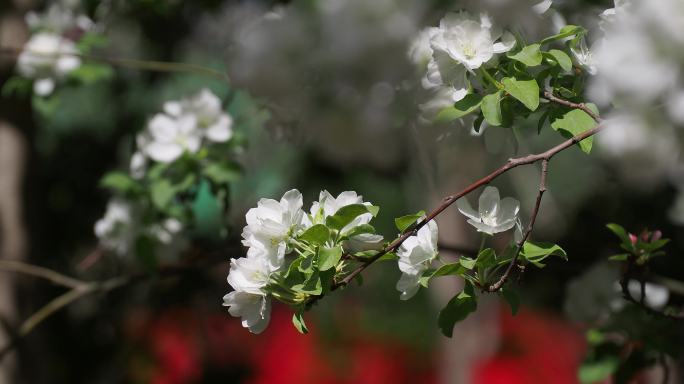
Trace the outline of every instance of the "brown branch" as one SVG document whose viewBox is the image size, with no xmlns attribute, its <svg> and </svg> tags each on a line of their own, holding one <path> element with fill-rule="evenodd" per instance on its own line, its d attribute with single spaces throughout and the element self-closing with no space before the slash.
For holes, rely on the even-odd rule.
<svg viewBox="0 0 684 384">
<path fill-rule="evenodd" d="M 132 69 L 169 73 L 188 72 L 209 76 L 228 83 L 229 79 L 225 72 L 216 70 L 208 67 L 193 64 L 159 61 L 154 61 L 134 59 L 108 57 L 96 55 L 76 53 L 69 53 L 47 54 L 39 52 L 29 51 L 20 48 L 6 47 L 0 47 L 0 55 L 10 56 L 16 58 L 23 52 L 29 52 L 33 55 L 40 56 L 44 56 L 53 58 L 57 56 L 66 56 L 77 57 L 85 61 L 90 61 L 109 64 L 113 66 Z"/>
<path fill-rule="evenodd" d="M 603 124 L 597 124 L 596 126 L 557 145 L 544 152 L 537 154 L 532 154 L 517 158 L 511 158 L 503 165 L 486 176 L 471 184 L 461 191 L 444 198 L 441 205 L 428 214 L 426 218 L 405 230 L 401 235 L 386 247 L 375 255 L 365 261 L 341 280 L 332 284 L 331 291 L 336 290 L 349 284 L 353 279 L 376 261 L 386 254 L 396 251 L 406 239 L 417 234 L 418 231 L 430 221 L 434 219 L 456 201 L 462 197 L 479 188 L 488 184 L 501 175 L 519 166 L 533 164 L 540 161 L 549 162 L 554 156 L 572 146 L 596 134 L 603 128 Z M 323 297 L 319 295 L 310 298 L 306 305 L 308 308 Z"/>
<path fill-rule="evenodd" d="M 584 103 L 576 103 L 572 102 L 559 98 L 554 95 L 552 91 L 546 90 L 544 93 L 544 97 L 550 101 L 574 109 L 578 109 L 583 111 L 591 117 L 598 123 L 602 122 L 602 119 Z"/>
<path fill-rule="evenodd" d="M 543 159 L 540 174 L 540 182 L 539 189 L 534 207 L 531 215 L 530 220 L 521 240 L 519 242 L 516 251 L 507 268 L 497 282 L 487 287 L 483 287 L 483 290 L 489 292 L 495 292 L 501 289 L 508 279 L 514 268 L 517 264 L 517 261 L 525 243 L 533 230 L 540 207 L 542 198 L 546 190 L 546 179 L 548 172 L 548 160 Z"/>
<path fill-rule="evenodd" d="M 17 261 L 0 260 L 0 271 L 15 272 L 41 278 L 49 281 L 57 285 L 60 285 L 69 288 L 77 288 L 82 286 L 87 283 L 84 281 L 67 276 L 50 269 L 39 266 Z"/>
</svg>

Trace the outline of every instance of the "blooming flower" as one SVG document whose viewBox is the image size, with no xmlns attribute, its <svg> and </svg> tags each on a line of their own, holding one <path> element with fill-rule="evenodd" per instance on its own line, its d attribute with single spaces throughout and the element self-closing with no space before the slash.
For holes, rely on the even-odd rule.
<svg viewBox="0 0 684 384">
<path fill-rule="evenodd" d="M 45 32 L 41 32 L 32 36 L 25 46 L 17 61 L 18 72 L 23 76 L 34 79 L 34 92 L 41 96 L 48 96 L 54 89 L 56 80 L 60 79 L 81 66 L 81 60 L 76 55 L 78 52 L 73 42 L 58 35 Z"/>
<path fill-rule="evenodd" d="M 178 158 L 186 151 L 193 153 L 197 152 L 200 148 L 201 144 L 201 134 L 197 128 L 196 117 L 189 115 L 184 115 L 178 118 L 173 118 L 165 114 L 156 114 L 148 124 L 147 131 L 148 135 L 146 140 L 142 140 L 144 152 L 151 158 L 156 161 L 165 163 L 169 163 L 174 161 Z"/>
<path fill-rule="evenodd" d="M 192 97 L 184 100 L 176 101 L 170 101 L 164 104 L 164 111 L 169 115 L 178 119 L 184 116 L 193 116 L 199 128 L 207 139 L 214 142 L 226 142 L 233 136 L 232 127 L 233 121 L 231 117 L 222 110 L 221 100 L 208 89 L 202 89 L 199 93 Z"/>
<path fill-rule="evenodd" d="M 439 28 L 429 27 L 420 31 L 409 47 L 408 56 L 412 63 L 417 66 L 422 67 L 428 63 L 432 57 L 433 51 L 431 45 L 431 38 L 439 32 Z"/>
<path fill-rule="evenodd" d="M 436 51 L 443 51 L 470 71 L 477 69 L 492 59 L 494 54 L 507 52 L 515 46 L 515 39 L 513 35 L 507 32 L 503 34 L 498 30 L 493 28 L 490 19 L 486 14 L 482 14 L 479 21 L 474 19 L 466 12 L 447 14 L 440 22 L 439 32 L 432 37 L 432 48 Z"/>
<path fill-rule="evenodd" d="M 597 71 L 596 61 L 595 61 L 593 53 L 596 49 L 596 42 L 591 49 L 587 46 L 586 42 L 583 38 L 577 46 L 571 47 L 571 52 L 577 63 L 587 71 L 590 75 L 596 75 Z"/>
<path fill-rule="evenodd" d="M 346 191 L 341 193 L 335 198 L 326 190 L 320 192 L 319 197 L 319 201 L 313 203 L 310 211 L 313 224 L 320 224 L 325 223 L 326 217 L 334 215 L 341 207 L 356 204 L 372 205 L 368 202 L 364 202 L 362 197 L 353 191 Z M 345 248 L 352 251 L 358 251 L 376 248 L 384 238 L 382 236 L 374 234 L 360 234 L 350 237 L 349 241 L 345 243 Z M 353 221 L 348 224 L 340 231 L 343 235 L 356 227 L 369 223 L 373 217 L 369 212 L 356 217 Z"/>
<path fill-rule="evenodd" d="M 489 186 L 485 188 L 479 199 L 479 211 L 474 210 L 466 198 L 462 198 L 457 201 L 457 205 L 460 212 L 469 218 L 467 222 L 475 227 L 478 231 L 492 235 L 496 233 L 507 231 L 515 226 L 519 209 L 519 203 L 516 199 L 509 197 L 501 199 L 497 188 Z"/>
<path fill-rule="evenodd" d="M 234 317 L 241 317 L 243 327 L 248 328 L 251 333 L 258 334 L 264 331 L 270 322 L 271 305 L 269 296 L 238 291 L 233 291 L 223 297 L 224 302 L 223 305 L 228 307 L 229 314 Z"/>
<path fill-rule="evenodd" d="M 437 241 L 438 237 L 438 228 L 435 221 L 431 220 L 417 232 L 416 236 L 412 236 L 405 240 L 399 248 L 397 252 L 398 259 L 398 265 L 402 275 L 396 285 L 396 289 L 401 292 L 400 299 L 407 300 L 413 297 L 419 288 L 419 280 L 423 272 L 429 268 L 431 263 L 436 257 L 438 253 Z"/>
<path fill-rule="evenodd" d="M 280 201 L 269 199 L 260 199 L 256 207 L 249 210 L 246 215 L 247 226 L 243 229 L 243 244 L 249 247 L 248 257 L 260 257 L 265 259 L 276 269 L 282 266 L 287 246 L 287 240 L 290 236 L 303 228 L 304 220 L 304 212 L 302 211 L 303 201 L 301 193 L 296 190 L 290 190 L 284 194 Z"/>
</svg>

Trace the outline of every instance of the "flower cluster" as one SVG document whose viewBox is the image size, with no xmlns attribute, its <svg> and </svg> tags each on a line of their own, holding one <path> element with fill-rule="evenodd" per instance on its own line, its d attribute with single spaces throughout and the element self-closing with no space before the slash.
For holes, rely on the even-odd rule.
<svg viewBox="0 0 684 384">
<path fill-rule="evenodd" d="M 302 305 L 309 296 L 321 294 L 332 282 L 338 272 L 342 274 L 345 261 L 342 254 L 352 254 L 380 246 L 383 237 L 375 234 L 370 222 L 378 210 L 354 192 L 348 191 L 334 197 L 325 190 L 320 193 L 319 200 L 313 203 L 308 214 L 303 209 L 303 199 L 300 191 L 292 190 L 285 193 L 279 201 L 271 199 L 261 199 L 255 208 L 250 209 L 245 216 L 247 224 L 242 232 L 243 244 L 248 248 L 246 257 L 232 260 L 227 280 L 233 290 L 223 298 L 231 316 L 242 317 L 242 325 L 254 333 L 261 333 L 268 324 L 270 317 L 270 296 L 293 306 Z M 286 262 L 287 254 L 296 256 L 290 262 Z"/>
<path fill-rule="evenodd" d="M 31 12 L 26 15 L 26 21 L 34 33 L 26 44 L 17 60 L 17 70 L 19 74 L 33 80 L 33 91 L 40 96 L 49 96 L 53 91 L 57 82 L 62 80 L 82 65 L 80 54 L 77 43 L 85 31 L 93 28 L 94 24 L 87 16 L 80 14 L 67 5 L 58 2 L 53 4 L 42 14 Z"/>
<path fill-rule="evenodd" d="M 139 151 L 132 159 L 131 167 L 133 173 L 140 173 L 140 169 L 144 167 L 144 155 L 157 162 L 170 163 L 179 158 L 184 152 L 197 153 L 201 147 L 203 140 L 214 143 L 223 143 L 229 141 L 233 134 L 232 129 L 233 119 L 223 111 L 221 101 L 217 96 L 207 89 L 202 89 L 198 94 L 183 100 L 166 102 L 163 107 L 164 112 L 155 115 L 149 122 L 146 131 L 138 136 L 137 141 Z"/>
<path fill-rule="evenodd" d="M 440 22 L 439 27 L 430 27 L 420 32 L 418 36 L 409 49 L 409 57 L 416 65 L 426 66 L 427 71 L 421 83 L 423 87 L 431 92 L 433 96 L 432 100 L 421 107 L 425 113 L 435 112 L 449 106 L 462 99 L 467 95 L 471 86 L 469 76 L 482 66 L 486 66 L 496 62 L 496 54 L 508 52 L 517 44 L 513 35 L 508 32 L 503 33 L 500 29 L 494 27 L 486 14 L 481 14 L 479 18 L 475 18 L 468 13 L 464 11 L 457 13 L 449 13 Z"/>
<path fill-rule="evenodd" d="M 429 269 L 433 260 L 438 256 L 438 228 L 436 222 L 431 220 L 417 232 L 416 236 L 412 236 L 404 241 L 397 252 L 399 269 L 403 273 L 396 285 L 396 289 L 401 292 L 400 299 L 407 300 L 413 297 L 417 292 L 420 286 L 420 279 L 423 273 Z"/>
</svg>

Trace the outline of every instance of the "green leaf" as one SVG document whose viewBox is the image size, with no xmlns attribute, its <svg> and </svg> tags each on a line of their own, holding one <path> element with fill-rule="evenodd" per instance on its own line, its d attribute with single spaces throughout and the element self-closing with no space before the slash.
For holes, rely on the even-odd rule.
<svg viewBox="0 0 684 384">
<path fill-rule="evenodd" d="M 447 276 L 454 275 L 463 276 L 468 270 L 459 262 L 455 262 L 457 263 L 446 264 L 437 269 L 430 269 L 423 273 L 423 274 L 419 280 L 420 284 L 427 288 L 431 279 L 435 277 Z"/>
<path fill-rule="evenodd" d="M 611 256 L 608 259 L 611 261 L 625 261 L 629 259 L 630 254 L 624 253 L 626 254 L 619 254 Z"/>
<path fill-rule="evenodd" d="M 302 334 L 306 334 L 309 332 L 304 320 L 302 312 L 297 312 L 293 314 L 293 316 L 292 321 L 296 329 Z"/>
<path fill-rule="evenodd" d="M 389 252 L 385 254 L 378 259 L 377 260 L 378 262 L 383 261 L 395 261 L 399 259 L 398 255 L 395 255 L 397 254 L 393 252 Z"/>
<path fill-rule="evenodd" d="M 597 123 L 594 119 L 585 112 L 581 110 L 576 109 L 566 113 L 562 118 L 560 118 L 555 120 L 552 124 L 552 128 L 561 133 L 565 138 L 571 138 L 595 127 Z M 591 151 L 593 142 L 593 137 L 589 137 L 578 144 L 583 152 L 588 153 Z"/>
<path fill-rule="evenodd" d="M 501 101 L 503 94 L 502 90 L 497 92 L 486 96 L 482 99 L 481 107 L 484 118 L 489 125 L 496 126 L 501 126 L 503 121 L 502 113 L 501 108 Z"/>
<path fill-rule="evenodd" d="M 299 236 L 299 240 L 308 242 L 312 244 L 318 245 L 322 245 L 326 243 L 330 236 L 330 231 L 325 225 L 319 224 L 311 227 Z"/>
<path fill-rule="evenodd" d="M 126 173 L 115 171 L 106 174 L 100 181 L 100 186 L 123 194 L 133 191 L 139 188 L 138 182 Z"/>
<path fill-rule="evenodd" d="M 85 84 L 90 84 L 102 80 L 106 80 L 112 78 L 114 74 L 112 67 L 108 65 L 96 63 L 85 63 L 78 68 L 73 71 L 69 73 L 69 77 Z"/>
<path fill-rule="evenodd" d="M 491 248 L 487 248 L 478 253 L 476 260 L 476 266 L 479 268 L 489 268 L 495 266 L 497 263 L 496 256 L 496 252 Z"/>
<path fill-rule="evenodd" d="M 13 76 L 8 79 L 5 82 L 2 86 L 0 93 L 3 97 L 9 97 L 15 94 L 21 96 L 29 95 L 32 91 L 33 81 L 30 79 L 20 76 Z"/>
<path fill-rule="evenodd" d="M 442 310 L 440 311 L 438 319 L 438 325 L 442 332 L 445 336 L 451 338 L 453 334 L 453 329 L 456 323 L 465 319 L 468 315 L 476 310 L 477 306 L 477 300 L 472 286 L 470 283 L 466 283 L 464 290 L 452 298 Z"/>
<path fill-rule="evenodd" d="M 557 256 L 567 260 L 567 254 L 561 247 L 553 243 L 535 242 L 526 241 L 524 244 L 520 254 L 520 257 L 540 268 L 544 266 L 543 261 L 550 256 Z"/>
<path fill-rule="evenodd" d="M 564 52 L 556 49 L 553 49 L 548 52 L 565 72 L 570 72 L 573 66 L 571 58 Z"/>
<path fill-rule="evenodd" d="M 543 58 L 540 49 L 541 44 L 533 44 L 523 48 L 523 49 L 516 53 L 508 56 L 509 58 L 520 62 L 524 64 L 529 67 L 537 66 L 541 64 Z"/>
<path fill-rule="evenodd" d="M 520 299 L 517 293 L 513 290 L 509 288 L 505 287 L 499 291 L 499 295 L 507 302 L 510 307 L 512 315 L 515 316 L 518 312 L 520 304 Z"/>
<path fill-rule="evenodd" d="M 166 208 L 173 198 L 175 194 L 175 191 L 169 180 L 165 179 L 159 179 L 159 180 L 151 184 L 150 188 L 151 198 L 153 203 L 157 208 L 162 209 Z"/>
<path fill-rule="evenodd" d="M 363 214 L 370 213 L 374 216 L 376 216 L 378 211 L 378 207 L 361 204 L 351 204 L 353 205 L 348 205 L 341 208 L 333 215 L 326 218 L 326 224 L 330 229 L 340 230 L 353 221 L 354 219 Z"/>
<path fill-rule="evenodd" d="M 212 163 L 203 169 L 203 175 L 207 178 L 214 183 L 219 184 L 226 184 L 237 181 L 241 178 L 242 174 L 240 167 L 233 163 L 227 162 L 221 163 Z"/>
<path fill-rule="evenodd" d="M 476 260 L 468 257 L 463 256 L 459 258 L 459 264 L 463 266 L 465 268 L 469 270 L 471 270 L 475 267 L 476 263 Z"/>
<path fill-rule="evenodd" d="M 626 244 L 631 245 L 631 241 L 628 234 L 624 228 L 618 224 L 612 223 L 610 223 L 605 226 L 612 232 L 620 239 L 623 244 Z"/>
<path fill-rule="evenodd" d="M 344 236 L 348 238 L 354 236 L 362 234 L 374 234 L 376 233 L 375 229 L 372 225 L 368 224 L 362 224 L 349 229 L 350 230 L 344 232 Z"/>
<path fill-rule="evenodd" d="M 318 256 L 318 270 L 325 271 L 335 267 L 338 263 L 343 253 L 341 245 L 333 248 L 322 247 L 319 249 Z"/>
<path fill-rule="evenodd" d="M 585 384 L 596 383 L 603 382 L 616 372 L 619 366 L 620 362 L 619 358 L 616 356 L 608 356 L 603 359 L 597 361 L 583 362 L 579 369 L 578 376 L 580 383 Z"/>
<path fill-rule="evenodd" d="M 438 123 L 443 123 L 452 121 L 463 117 L 475 111 L 479 108 L 483 98 L 477 94 L 468 94 L 461 100 L 457 102 L 452 106 L 442 109 L 437 115 L 434 121 Z"/>
<path fill-rule="evenodd" d="M 502 81 L 505 91 L 525 105 L 530 111 L 535 111 L 539 106 L 540 99 L 539 95 L 540 89 L 536 80 L 518 80 L 514 78 L 504 78 Z"/>
<path fill-rule="evenodd" d="M 426 214 L 423 210 L 415 214 L 403 216 L 395 219 L 395 224 L 398 230 L 402 233 L 408 228 L 415 223 L 422 217 Z"/>
<path fill-rule="evenodd" d="M 573 25 L 567 25 L 562 28 L 558 34 L 543 39 L 540 43 L 542 45 L 558 40 L 584 33 L 585 29 L 581 27 Z"/>
</svg>

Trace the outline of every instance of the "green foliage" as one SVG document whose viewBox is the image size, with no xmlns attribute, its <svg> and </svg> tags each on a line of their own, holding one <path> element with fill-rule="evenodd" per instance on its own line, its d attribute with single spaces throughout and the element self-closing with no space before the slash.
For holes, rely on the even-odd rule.
<svg viewBox="0 0 684 384">
<path fill-rule="evenodd" d="M 104 175 L 100 182 L 100 186 L 111 190 L 116 193 L 122 194 L 123 195 L 136 192 L 140 190 L 140 186 L 138 182 L 129 175 L 125 173 L 117 171 L 113 171 Z"/>
<path fill-rule="evenodd" d="M 435 119 L 436 122 L 440 123 L 449 122 L 463 117 L 477 111 L 481 104 L 483 99 L 481 95 L 471 93 L 467 95 L 461 100 L 455 103 L 453 106 L 445 108 L 440 111 Z"/>
<path fill-rule="evenodd" d="M 438 318 L 438 325 L 443 334 L 447 337 L 451 338 L 453 334 L 453 329 L 455 324 L 465 319 L 468 315 L 476 310 L 477 306 L 477 298 L 475 295 L 474 288 L 470 283 L 466 282 L 463 291 L 454 296 L 440 312 Z"/>
<path fill-rule="evenodd" d="M 501 102 L 503 95 L 503 91 L 498 91 L 484 97 L 481 104 L 481 107 L 484 118 L 487 123 L 493 126 L 501 126 L 503 122 L 502 111 L 501 106 Z"/>
<path fill-rule="evenodd" d="M 330 231 L 325 225 L 319 224 L 313 226 L 309 228 L 303 233 L 299 236 L 299 240 L 307 242 L 314 245 L 321 245 L 325 244 L 328 240 L 330 236 Z"/>
<path fill-rule="evenodd" d="M 334 230 L 341 230 L 359 216 L 363 214 L 370 213 L 374 216 L 376 216 L 378 212 L 378 208 L 373 206 L 361 204 L 351 204 L 353 205 L 348 205 L 341 208 L 333 215 L 326 218 L 326 225 Z"/>
<path fill-rule="evenodd" d="M 415 214 L 403 216 L 395 219 L 395 225 L 400 232 L 402 233 L 418 221 L 422 217 L 426 214 L 423 210 Z"/>
<path fill-rule="evenodd" d="M 557 119 L 551 124 L 552 128 L 559 132 L 565 137 L 570 138 L 578 135 L 596 126 L 596 121 L 584 111 L 575 109 L 568 112 L 561 118 Z M 593 137 L 590 137 L 578 143 L 578 144 L 582 151 L 588 153 L 591 151 L 593 142 Z"/>
<path fill-rule="evenodd" d="M 565 52 L 555 49 L 551 49 L 548 53 L 555 61 L 559 65 L 563 71 L 567 72 L 571 71 L 573 66 L 571 58 Z"/>
<path fill-rule="evenodd" d="M 540 91 L 538 84 L 535 80 L 518 80 L 514 78 L 504 78 L 502 81 L 505 91 L 522 103 L 531 111 L 535 111 L 539 106 L 540 99 L 539 95 Z"/>
<path fill-rule="evenodd" d="M 540 49 L 542 44 L 534 44 L 523 47 L 521 50 L 514 54 L 508 55 L 509 58 L 515 60 L 524 64 L 527 66 L 532 67 L 539 66 L 542 62 L 543 57 Z"/>
<path fill-rule="evenodd" d="M 304 320 L 303 316 L 303 312 L 299 311 L 295 313 L 294 314 L 292 320 L 293 323 L 296 329 L 302 334 L 306 334 L 309 332 Z"/>
<path fill-rule="evenodd" d="M 500 297 L 506 301 L 510 307 L 512 315 L 515 316 L 518 312 L 520 304 L 520 299 L 518 293 L 510 287 L 503 287 L 499 292 Z"/>
<path fill-rule="evenodd" d="M 329 248 L 323 247 L 319 248 L 318 259 L 318 266 L 319 270 L 324 271 L 328 270 L 335 267 L 338 263 L 343 253 L 342 246 L 335 246 L 337 247 Z"/>
<path fill-rule="evenodd" d="M 520 255 L 521 259 L 531 263 L 537 267 L 541 268 L 544 267 L 543 261 L 550 256 L 557 256 L 567 261 L 567 254 L 560 246 L 550 243 L 536 242 L 526 241 L 523 246 Z"/>
</svg>

